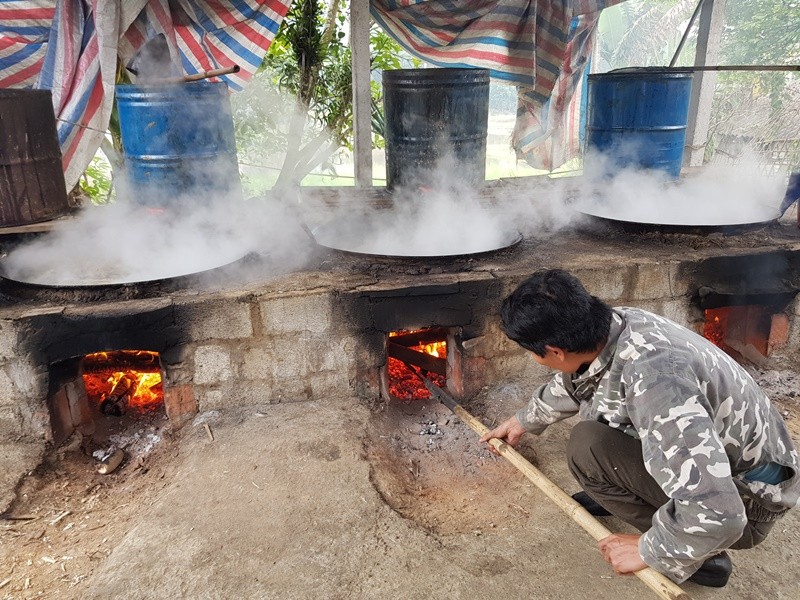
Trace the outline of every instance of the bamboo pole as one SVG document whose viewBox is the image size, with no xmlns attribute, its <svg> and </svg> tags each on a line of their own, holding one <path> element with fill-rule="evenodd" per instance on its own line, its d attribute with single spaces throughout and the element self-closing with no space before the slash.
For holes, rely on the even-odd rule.
<svg viewBox="0 0 800 600">
<path fill-rule="evenodd" d="M 157 79 L 150 81 L 143 81 L 144 84 L 151 85 L 159 85 L 187 83 L 204 80 L 204 79 L 226 75 L 239 73 L 241 69 L 237 64 L 232 66 L 204 71 L 179 77 L 173 77 L 161 79 Z M 133 74 L 137 75 L 138 73 L 128 68 Z"/>
<path fill-rule="evenodd" d="M 492 439 L 488 442 L 499 454 L 513 465 L 563 511 L 594 538 L 597 542 L 609 536 L 613 533 L 599 522 L 582 506 L 549 479 L 512 447 L 499 439 Z M 691 600 L 690 596 L 683 591 L 680 587 L 660 573 L 649 567 L 633 573 L 663 600 Z M 415 369 L 409 367 L 423 382 L 432 395 L 446 406 L 478 435 L 482 436 L 490 431 L 484 424 L 468 412 L 437 386 L 424 377 Z"/>
</svg>

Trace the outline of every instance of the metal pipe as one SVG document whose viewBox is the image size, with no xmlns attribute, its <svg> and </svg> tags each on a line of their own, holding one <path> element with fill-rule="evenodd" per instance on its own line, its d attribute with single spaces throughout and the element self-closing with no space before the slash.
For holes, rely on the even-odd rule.
<svg viewBox="0 0 800 600">
<path fill-rule="evenodd" d="M 781 71 L 800 72 L 800 65 L 719 65 L 713 66 L 702 65 L 700 66 L 674 67 L 675 70 L 706 71 Z"/>
<path fill-rule="evenodd" d="M 689 33 L 696 19 L 700 12 L 705 0 L 699 0 L 698 4 L 693 13 L 676 50 L 669 64 L 669 67 L 674 67 L 686 41 Z"/>
</svg>

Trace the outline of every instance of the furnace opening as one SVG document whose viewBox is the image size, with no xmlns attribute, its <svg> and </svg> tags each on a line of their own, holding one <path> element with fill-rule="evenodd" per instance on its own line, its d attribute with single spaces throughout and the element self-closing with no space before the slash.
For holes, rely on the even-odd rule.
<svg viewBox="0 0 800 600">
<path fill-rule="evenodd" d="M 82 375 L 89 403 L 104 415 L 121 416 L 128 414 L 143 414 L 157 411 L 164 403 L 161 369 L 158 353 L 145 351 L 115 351 L 89 354 L 83 358 Z"/>
<path fill-rule="evenodd" d="M 788 342 L 789 318 L 785 311 L 788 301 L 784 295 L 764 297 L 739 297 L 725 303 L 721 299 L 704 309 L 703 336 L 737 359 L 743 358 L 757 364 Z"/>
<path fill-rule="evenodd" d="M 88 354 L 56 363 L 50 366 L 50 386 L 48 398 L 53 443 L 57 447 L 74 449 L 102 461 L 110 451 L 122 450 L 125 457 L 140 456 L 160 439 L 160 430 L 167 424 L 162 381 L 162 368 L 159 354 L 155 352 L 132 350 L 122 350 Z"/>
<path fill-rule="evenodd" d="M 386 385 L 390 398 L 406 401 L 425 400 L 430 399 L 431 395 L 421 380 L 407 365 L 412 366 L 436 385 L 446 389 L 448 370 L 448 331 L 444 328 L 428 328 L 417 330 L 409 330 L 389 332 L 386 343 L 387 352 Z"/>
</svg>

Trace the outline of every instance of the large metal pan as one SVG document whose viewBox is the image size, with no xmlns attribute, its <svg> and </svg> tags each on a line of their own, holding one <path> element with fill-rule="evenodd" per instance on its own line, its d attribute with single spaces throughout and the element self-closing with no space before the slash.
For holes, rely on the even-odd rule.
<svg viewBox="0 0 800 600">
<path fill-rule="evenodd" d="M 70 265 L 70 270 L 65 270 L 63 264 L 39 264 L 23 266 L 16 262 L 13 251 L 0 260 L 0 277 L 7 280 L 32 286 L 52 288 L 84 288 L 135 285 L 175 279 L 191 276 L 198 276 L 242 260 L 247 254 L 238 249 L 236 251 L 222 252 L 199 261 L 187 257 L 186 261 L 169 262 L 122 266 L 117 264 L 104 264 L 102 258 L 85 265 Z"/>
<path fill-rule="evenodd" d="M 600 201 L 592 203 L 584 203 L 577 208 L 579 212 L 594 219 L 598 219 L 630 229 L 641 230 L 679 231 L 693 232 L 730 231 L 747 229 L 762 226 L 775 221 L 781 216 L 779 208 L 764 204 L 754 203 L 747 206 L 725 207 L 715 211 L 701 210 L 702 205 L 680 207 L 670 206 L 650 206 L 645 201 L 637 205 L 620 206 L 611 201 Z"/>
<path fill-rule="evenodd" d="M 413 229 L 409 228 L 404 232 L 399 229 L 391 213 L 380 215 L 365 216 L 357 218 L 337 218 L 311 229 L 314 239 L 318 245 L 331 249 L 347 253 L 392 258 L 451 258 L 478 255 L 493 252 L 510 247 L 520 242 L 522 237 L 517 230 L 505 230 L 495 227 L 490 232 L 468 231 L 449 229 L 447 222 L 441 225 L 435 235 L 424 236 L 424 239 L 415 238 Z"/>
</svg>

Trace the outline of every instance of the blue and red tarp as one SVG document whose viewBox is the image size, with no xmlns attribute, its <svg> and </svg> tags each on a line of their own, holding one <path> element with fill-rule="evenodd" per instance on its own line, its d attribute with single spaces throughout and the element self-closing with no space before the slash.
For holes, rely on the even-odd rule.
<svg viewBox="0 0 800 600">
<path fill-rule="evenodd" d="M 163 34 L 172 58 L 188 74 L 239 64 L 239 73 L 220 77 L 233 89 L 240 89 L 257 70 L 292 0 L 0 0 L 0 88 L 36 88 L 52 90 L 67 187 L 74 186 L 101 143 L 112 112 L 118 56 L 126 65 L 151 38 Z M 590 56 L 600 10 L 624 0 L 371 0 L 371 12 L 376 21 L 410 52 L 437 66 L 487 67 L 494 78 L 514 84 L 518 87 L 518 112 L 511 142 L 518 156 L 534 166 L 551 170 L 578 153 L 579 93 L 582 77 Z"/>
<path fill-rule="evenodd" d="M 112 112 L 118 55 L 126 65 L 147 41 L 160 34 L 165 36 L 173 60 L 180 63 L 185 75 L 238 64 L 241 70 L 236 74 L 220 77 L 233 89 L 240 89 L 256 72 L 292 0 L 0 0 L 0 88 L 38 88 L 52 91 L 67 187 L 73 187 L 100 146 Z"/>
<path fill-rule="evenodd" d="M 550 170 L 577 155 L 579 150 L 580 92 L 583 76 L 591 55 L 600 11 L 624 0 L 371 0 L 371 12 L 376 21 L 409 52 L 436 66 L 449 67 L 480 67 L 489 69 L 494 79 L 515 84 L 518 90 L 517 118 L 511 142 L 518 156 L 533 166 Z"/>
</svg>

